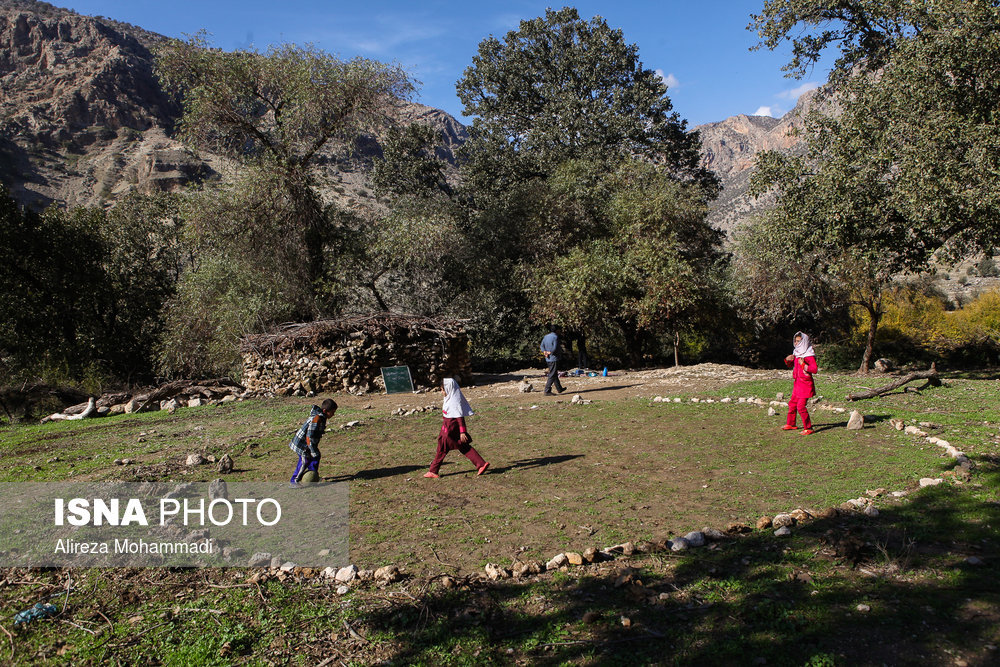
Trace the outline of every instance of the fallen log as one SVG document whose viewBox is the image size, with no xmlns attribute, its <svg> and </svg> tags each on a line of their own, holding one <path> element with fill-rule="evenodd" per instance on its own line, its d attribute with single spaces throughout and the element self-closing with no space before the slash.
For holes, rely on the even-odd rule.
<svg viewBox="0 0 1000 667">
<path fill-rule="evenodd" d="M 885 394 L 906 384 L 915 380 L 924 379 L 928 381 L 926 386 L 940 386 L 941 384 L 936 368 L 936 364 L 932 363 L 930 369 L 926 371 L 919 371 L 910 373 L 880 388 L 847 395 L 846 400 L 853 401 L 867 399 Z"/>
<path fill-rule="evenodd" d="M 40 423 L 46 423 L 52 421 L 75 420 L 81 420 L 90 417 L 96 410 L 95 400 L 92 396 L 88 401 L 86 408 L 81 412 L 76 414 L 62 413 L 54 413 L 42 419 Z"/>
</svg>

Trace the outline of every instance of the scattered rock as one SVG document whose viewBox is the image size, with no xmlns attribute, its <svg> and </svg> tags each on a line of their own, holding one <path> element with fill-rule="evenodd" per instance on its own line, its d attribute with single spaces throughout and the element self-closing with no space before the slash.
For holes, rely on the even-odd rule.
<svg viewBox="0 0 1000 667">
<path fill-rule="evenodd" d="M 682 537 L 678 537 L 671 540 L 671 551 L 677 552 L 682 551 L 688 550 L 691 546 L 689 541 Z"/>
<path fill-rule="evenodd" d="M 582 618 L 583 623 L 587 624 L 591 624 L 595 623 L 600 620 L 601 616 L 598 612 L 591 611 L 587 611 Z"/>
<path fill-rule="evenodd" d="M 905 427 L 904 431 L 908 434 L 916 436 L 923 437 L 927 436 L 927 433 L 915 426 L 910 425 Z"/>
<path fill-rule="evenodd" d="M 747 533 L 752 531 L 752 528 L 748 525 L 744 523 L 736 522 L 728 524 L 725 530 L 726 533 L 734 534 Z"/>
<path fill-rule="evenodd" d="M 785 396 L 783 392 L 778 392 L 776 395 L 776 400 L 779 401 L 783 401 L 785 400 Z"/>
<path fill-rule="evenodd" d="M 234 468 L 234 462 L 232 458 L 229 454 L 224 454 L 221 458 L 218 463 L 217 469 L 219 473 L 224 474 L 231 473 Z"/>
<path fill-rule="evenodd" d="M 209 485 L 209 498 L 213 500 L 216 499 L 228 499 L 228 490 L 226 482 L 221 479 L 214 479 Z"/>
<path fill-rule="evenodd" d="M 893 418 L 895 419 L 890 419 L 890 423 L 897 431 L 901 431 L 905 429 L 905 424 L 903 420 Z"/>
<path fill-rule="evenodd" d="M 869 517 L 874 518 L 879 516 L 879 510 L 873 505 L 869 505 L 861 512 L 865 515 Z"/>
<path fill-rule="evenodd" d="M 530 393 L 533 389 L 533 385 L 529 382 L 527 378 L 525 378 L 519 383 L 518 388 L 520 393 Z"/>
<path fill-rule="evenodd" d="M 979 566 L 983 564 L 983 562 L 979 557 L 972 556 L 965 559 L 965 562 L 969 565 L 975 566 Z"/>
<path fill-rule="evenodd" d="M 565 553 L 558 554 L 546 563 L 546 570 L 553 570 L 557 569 L 568 562 L 568 559 Z"/>
<path fill-rule="evenodd" d="M 790 529 L 786 526 L 783 526 L 774 531 L 774 535 L 777 537 L 786 537 L 792 534 Z"/>
<path fill-rule="evenodd" d="M 944 482 L 944 480 L 940 478 L 921 478 L 919 481 L 919 486 L 921 487 L 936 486 Z"/>
<path fill-rule="evenodd" d="M 816 519 L 835 519 L 840 515 L 840 511 L 835 507 L 828 507 L 824 510 L 820 510 L 816 515 Z"/>
<path fill-rule="evenodd" d="M 377 569 L 374 573 L 374 579 L 381 584 L 388 584 L 397 581 L 402 577 L 397 567 L 393 565 L 389 565 Z"/>
<path fill-rule="evenodd" d="M 871 609 L 870 605 L 864 604 L 859 604 L 856 606 L 856 610 L 861 613 L 868 613 Z"/>
<path fill-rule="evenodd" d="M 589 547 L 583 551 L 583 559 L 588 563 L 593 563 L 598 557 L 598 551 L 593 547 Z"/>
<path fill-rule="evenodd" d="M 248 562 L 248 567 L 267 567 L 271 564 L 272 554 L 265 552 L 257 552 L 251 556 Z"/>
<path fill-rule="evenodd" d="M 515 577 L 523 577 L 536 575 L 543 571 L 543 564 L 537 561 L 522 562 L 518 560 L 513 567 L 513 573 Z"/>
<path fill-rule="evenodd" d="M 488 578 L 493 581 L 509 578 L 510 576 L 510 572 L 501 566 L 493 563 L 487 563 L 485 567 L 485 571 Z"/>
<path fill-rule="evenodd" d="M 704 534 L 698 531 L 692 531 L 685 535 L 684 539 L 688 542 L 689 546 L 697 548 L 704 546 L 706 540 Z"/>
<path fill-rule="evenodd" d="M 813 518 L 812 514 L 805 510 L 800 508 L 795 509 L 789 514 L 798 522 L 802 522 L 807 521 Z"/>
<path fill-rule="evenodd" d="M 351 582 L 357 578 L 358 569 L 354 564 L 338 569 L 334 577 L 336 581 L 343 583 Z"/>
<path fill-rule="evenodd" d="M 440 585 L 444 588 L 449 589 L 455 588 L 456 584 L 455 579 L 447 575 L 440 578 L 439 581 Z"/>
<path fill-rule="evenodd" d="M 201 407 L 204 403 L 202 399 L 198 397 L 188 399 L 187 406 L 190 407 Z"/>
<path fill-rule="evenodd" d="M 767 416 L 772 417 L 779 415 L 773 407 L 769 407 L 767 412 Z"/>
<path fill-rule="evenodd" d="M 703 527 L 701 531 L 704 536 L 708 539 L 714 541 L 720 541 L 725 539 L 726 535 L 721 531 L 717 529 L 709 527 Z"/>
<path fill-rule="evenodd" d="M 583 565 L 584 561 L 583 555 L 575 552 L 566 552 L 567 561 L 570 565 L 579 566 Z"/>
<path fill-rule="evenodd" d="M 762 516 L 757 520 L 756 525 L 757 530 L 763 530 L 771 527 L 773 519 L 769 516 Z"/>
<path fill-rule="evenodd" d="M 861 430 L 864 426 L 864 416 L 857 410 L 851 412 L 846 429 L 851 430 Z"/>
<path fill-rule="evenodd" d="M 186 460 L 185 465 L 190 466 L 202 465 L 208 462 L 201 454 L 197 453 L 193 453 L 188 455 Z"/>
<path fill-rule="evenodd" d="M 796 520 L 792 515 L 787 513 L 783 513 L 775 516 L 771 524 L 776 528 L 779 528 L 796 525 Z"/>
</svg>

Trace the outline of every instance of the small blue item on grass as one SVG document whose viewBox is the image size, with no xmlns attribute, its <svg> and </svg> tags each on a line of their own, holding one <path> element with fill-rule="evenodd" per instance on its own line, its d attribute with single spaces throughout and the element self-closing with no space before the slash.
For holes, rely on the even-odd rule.
<svg viewBox="0 0 1000 667">
<path fill-rule="evenodd" d="M 596 377 L 598 374 L 596 372 L 590 371 L 592 372 L 588 372 L 587 375 L 589 377 Z"/>
<path fill-rule="evenodd" d="M 41 602 L 28 609 L 20 612 L 15 615 L 14 624 L 15 626 L 30 622 L 37 619 L 51 617 L 58 613 L 58 609 L 55 605 Z"/>
<path fill-rule="evenodd" d="M 607 377 L 608 375 L 608 371 L 607 367 L 604 367 L 602 374 L 602 376 Z"/>
</svg>

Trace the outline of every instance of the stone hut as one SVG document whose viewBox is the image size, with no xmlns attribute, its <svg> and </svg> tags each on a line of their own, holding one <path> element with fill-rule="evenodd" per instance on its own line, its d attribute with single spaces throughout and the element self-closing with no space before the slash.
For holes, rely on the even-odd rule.
<svg viewBox="0 0 1000 667">
<path fill-rule="evenodd" d="M 242 340 L 243 383 L 247 390 L 257 394 L 306 395 L 310 393 L 346 391 L 352 393 L 379 392 L 385 390 L 380 368 L 408 365 L 415 386 L 438 386 L 444 377 L 456 377 L 463 385 L 471 382 L 472 378 L 467 336 L 462 321 L 434 319 L 410 315 L 380 314 L 368 316 L 285 325 L 269 333 L 250 336 Z"/>
</svg>

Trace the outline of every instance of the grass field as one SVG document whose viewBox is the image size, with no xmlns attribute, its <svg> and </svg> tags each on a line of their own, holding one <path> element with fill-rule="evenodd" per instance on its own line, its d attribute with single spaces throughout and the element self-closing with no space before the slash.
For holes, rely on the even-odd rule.
<svg viewBox="0 0 1000 667">
<path fill-rule="evenodd" d="M 361 568 L 397 564 L 408 577 L 386 589 L 360 584 L 341 597 L 327 580 L 267 575 L 249 580 L 256 570 L 5 570 L 0 595 L 6 617 L 73 584 L 65 613 L 12 634 L 9 648 L 16 663 L 48 658 L 72 663 L 153 660 L 168 664 L 319 664 L 370 664 L 388 659 L 398 664 L 543 664 L 653 663 L 766 664 L 987 664 L 998 656 L 1000 597 L 994 556 L 1000 511 L 1000 388 L 994 374 L 948 378 L 946 385 L 916 394 L 901 392 L 860 404 L 869 426 L 859 432 L 846 431 L 847 414 L 813 409 L 817 433 L 807 437 L 778 429 L 784 420 L 748 404 L 690 403 L 687 398 L 771 397 L 790 388 L 786 380 L 765 380 L 670 394 L 686 398 L 684 404 L 651 402 L 664 389 L 595 393 L 589 406 L 528 395 L 501 399 L 475 388 L 467 392 L 478 414 L 468 421 L 478 449 L 493 465 L 481 478 L 458 452 L 451 453 L 438 480 L 423 479 L 441 419 L 437 411 L 402 417 L 388 415 L 397 404 L 430 405 L 438 396 L 347 398 L 323 441 L 323 477 L 351 484 L 351 560 Z M 215 470 L 182 465 L 190 452 L 232 455 L 237 467 L 228 480 L 287 479 L 294 461 L 286 443 L 309 409 L 305 399 L 285 399 L 0 430 L 1 481 L 77 480 L 210 480 Z M 805 524 L 783 541 L 764 530 L 693 552 L 643 554 L 519 581 L 481 582 L 484 564 L 549 559 L 558 552 L 657 539 L 796 509 L 821 510 L 877 488 L 913 491 L 901 501 L 878 500 L 879 518 L 851 515 Z M 927 429 L 968 453 L 977 466 L 969 481 L 950 476 L 954 463 L 936 446 L 893 429 L 890 418 L 935 424 Z M 819 391 L 835 406 L 860 382 L 854 376 L 823 376 Z M 916 491 L 917 479 L 944 476 L 945 485 Z M 359 426 L 341 430 L 336 426 L 355 419 Z M 444 573 L 458 585 L 441 587 Z"/>
</svg>

